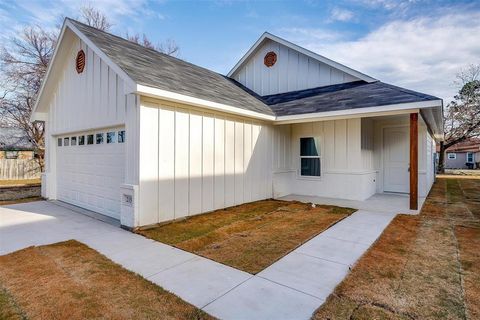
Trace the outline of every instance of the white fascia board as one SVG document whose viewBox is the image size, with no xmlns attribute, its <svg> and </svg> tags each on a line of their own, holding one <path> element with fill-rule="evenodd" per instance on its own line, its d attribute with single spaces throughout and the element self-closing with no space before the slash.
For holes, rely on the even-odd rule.
<svg viewBox="0 0 480 320">
<path fill-rule="evenodd" d="M 201 107 L 218 111 L 240 115 L 264 120 L 273 121 L 277 118 L 272 115 L 268 115 L 253 111 L 235 107 L 219 103 L 197 98 L 169 91 L 151 87 L 142 85 L 137 85 L 136 93 L 145 96 L 179 103 L 183 103 L 194 106 Z"/>
<path fill-rule="evenodd" d="M 256 50 L 265 39 L 269 39 L 273 41 L 277 42 L 287 47 L 300 52 L 311 58 L 319 61 L 344 72 L 367 82 L 374 82 L 378 80 L 358 71 L 313 52 L 281 38 L 272 34 L 265 32 L 254 44 L 247 52 L 242 58 L 232 69 L 227 75 L 228 77 L 232 77 L 233 75 L 244 63 Z"/>
<path fill-rule="evenodd" d="M 59 36 L 57 42 L 52 58 L 50 61 L 46 74 L 44 78 L 31 115 L 30 121 L 39 121 L 36 110 L 38 109 L 38 106 L 42 100 L 44 91 L 51 73 L 51 71 L 54 65 L 67 27 L 72 31 L 90 48 L 113 70 L 125 81 L 127 93 L 131 93 L 135 90 L 136 84 L 132 79 L 101 50 L 87 37 L 81 32 L 66 18 L 63 25 Z"/>
<path fill-rule="evenodd" d="M 335 111 L 331 111 L 296 115 L 280 116 L 276 118 L 275 124 L 284 124 L 304 122 L 329 120 L 336 119 L 341 119 L 359 117 L 381 116 L 388 115 L 416 112 L 423 108 L 430 108 L 435 107 L 441 104 L 441 100 L 430 100 L 432 101 L 427 101 L 411 103 L 396 104 L 372 107 Z"/>
</svg>

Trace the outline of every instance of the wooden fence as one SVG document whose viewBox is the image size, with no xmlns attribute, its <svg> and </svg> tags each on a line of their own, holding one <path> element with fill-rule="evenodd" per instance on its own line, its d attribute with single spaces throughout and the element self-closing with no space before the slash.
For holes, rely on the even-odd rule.
<svg viewBox="0 0 480 320">
<path fill-rule="evenodd" d="M 35 160 L 15 159 L 0 159 L 0 180 L 28 179 L 40 178 L 41 171 L 39 165 Z"/>
</svg>

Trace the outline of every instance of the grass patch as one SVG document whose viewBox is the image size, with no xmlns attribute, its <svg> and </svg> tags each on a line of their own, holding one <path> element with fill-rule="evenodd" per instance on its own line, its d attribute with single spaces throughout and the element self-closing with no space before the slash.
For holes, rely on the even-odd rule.
<svg viewBox="0 0 480 320">
<path fill-rule="evenodd" d="M 0 257 L 0 319 L 98 319 L 212 319 L 207 314 L 170 293 L 137 275 L 124 269 L 97 252 L 78 242 L 71 240 L 65 242 L 39 247 L 31 247 Z"/>
<path fill-rule="evenodd" d="M 138 233 L 150 238 L 208 258 L 233 267 L 253 274 L 257 273 L 273 263 L 306 241 L 323 231 L 336 222 L 354 212 L 353 209 L 330 206 L 317 206 L 313 208 L 311 204 L 273 200 L 263 200 L 192 217 L 146 230 L 139 230 Z"/>
<path fill-rule="evenodd" d="M 352 271 L 314 315 L 314 319 L 480 319 L 480 291 L 478 284 L 480 280 L 480 231 L 478 206 L 480 199 L 480 179 L 458 179 L 451 178 L 437 180 L 419 216 L 398 215 L 392 222 L 377 241 L 357 263 Z"/>
<path fill-rule="evenodd" d="M 0 180 L 0 187 L 5 186 L 18 186 L 33 185 L 40 184 L 42 180 L 38 179 L 19 179 L 17 180 Z"/>
</svg>

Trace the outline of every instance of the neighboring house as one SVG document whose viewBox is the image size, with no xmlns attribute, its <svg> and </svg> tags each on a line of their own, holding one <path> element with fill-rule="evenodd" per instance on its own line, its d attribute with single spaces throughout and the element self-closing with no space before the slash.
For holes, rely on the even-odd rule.
<svg viewBox="0 0 480 320">
<path fill-rule="evenodd" d="M 0 127 L 0 159 L 22 159 L 29 160 L 34 158 L 34 145 L 22 130 L 16 128 L 8 127 Z"/>
<path fill-rule="evenodd" d="M 134 227 L 158 223 L 257 200 L 294 194 L 365 200 L 376 193 L 391 192 L 410 194 L 410 208 L 417 208 L 418 197 L 426 196 L 434 181 L 434 163 L 435 141 L 443 138 L 442 102 L 439 98 L 387 84 L 268 33 L 264 34 L 226 76 L 146 48 L 66 18 L 31 120 L 43 120 L 46 124 L 46 171 L 43 177 L 43 195 L 50 199 L 57 199 L 119 219 L 124 226 Z"/>
<path fill-rule="evenodd" d="M 467 169 L 480 168 L 480 139 L 471 139 L 468 141 L 462 142 L 455 145 L 451 147 L 446 150 L 445 159 L 445 169 Z M 437 152 L 439 152 L 439 148 L 437 148 Z"/>
</svg>

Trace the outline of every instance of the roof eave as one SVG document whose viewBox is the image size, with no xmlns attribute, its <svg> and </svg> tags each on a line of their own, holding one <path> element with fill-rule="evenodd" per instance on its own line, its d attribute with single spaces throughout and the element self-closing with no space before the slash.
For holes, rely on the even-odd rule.
<svg viewBox="0 0 480 320">
<path fill-rule="evenodd" d="M 143 85 L 137 85 L 135 93 L 144 96 L 179 103 L 200 107 L 212 110 L 224 112 L 268 121 L 275 121 L 276 117 L 275 115 L 270 115 L 240 108 L 220 103 L 185 95 L 165 90 Z"/>
<path fill-rule="evenodd" d="M 286 124 L 306 122 L 317 121 L 322 121 L 340 119 L 381 116 L 401 114 L 416 112 L 418 112 L 423 109 L 434 108 L 441 105 L 441 100 L 430 100 L 428 101 L 414 102 L 371 107 L 322 112 L 293 115 L 278 116 L 274 124 Z"/>
</svg>

